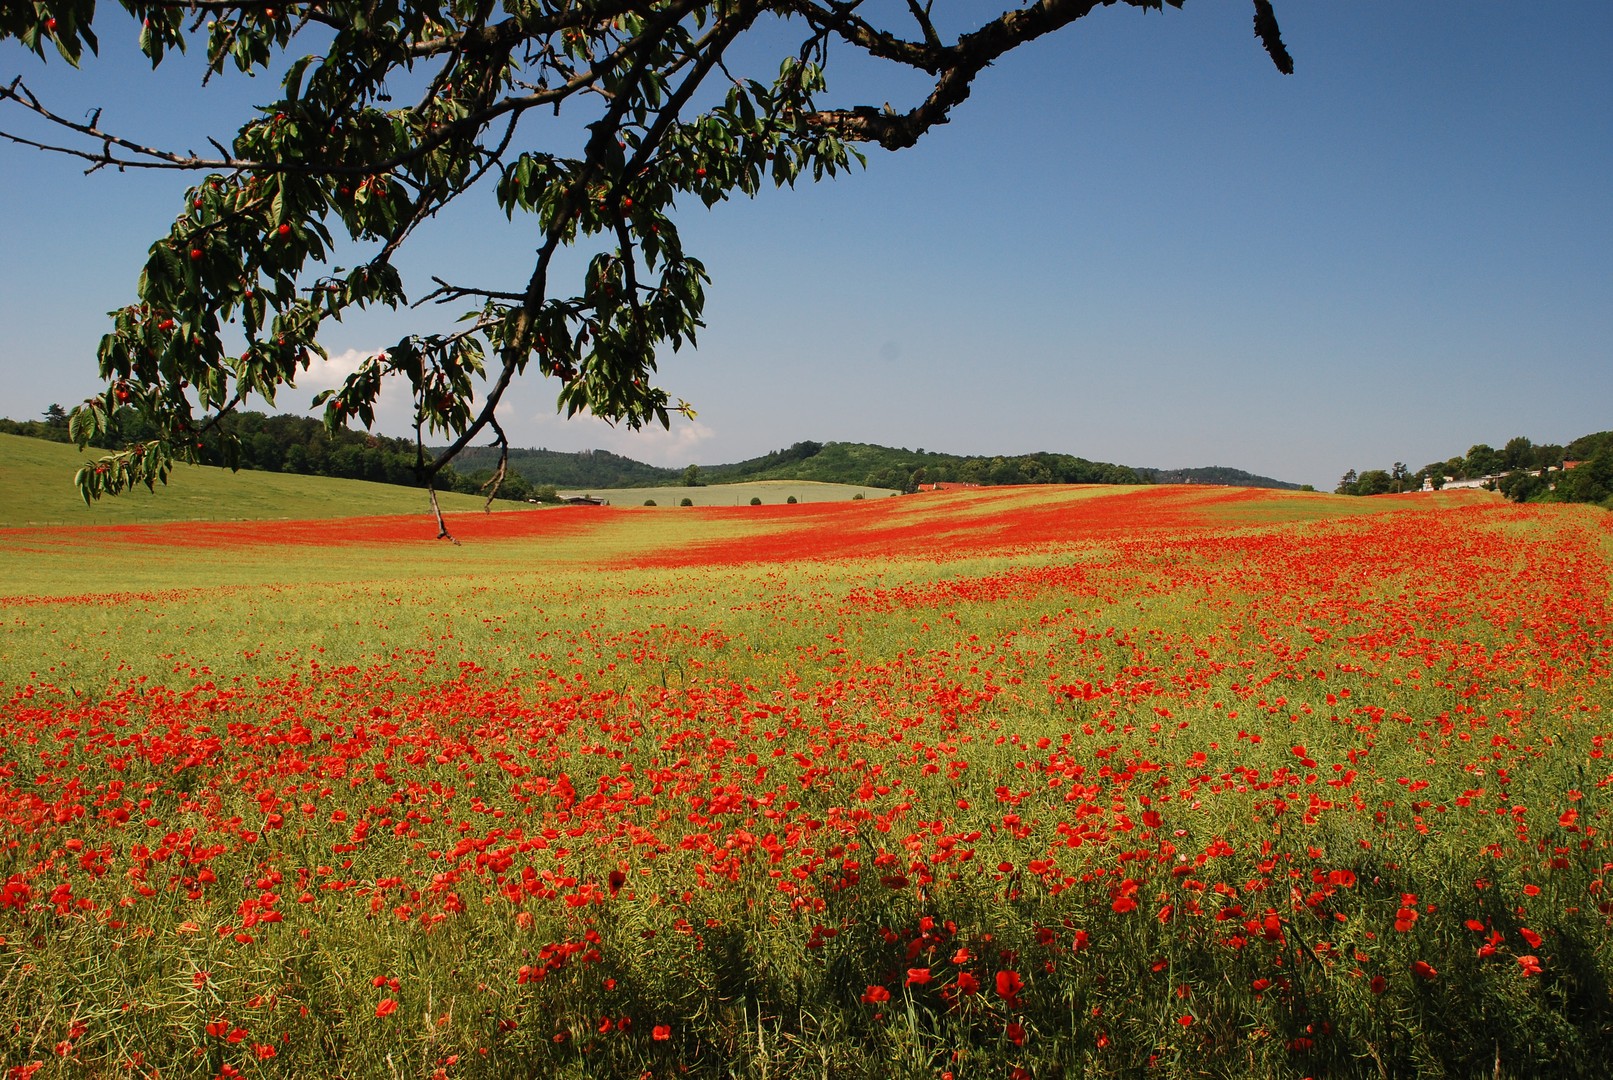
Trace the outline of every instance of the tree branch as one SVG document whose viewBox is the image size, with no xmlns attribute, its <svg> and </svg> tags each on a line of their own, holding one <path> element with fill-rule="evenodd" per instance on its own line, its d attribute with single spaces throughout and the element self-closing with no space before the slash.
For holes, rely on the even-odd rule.
<svg viewBox="0 0 1613 1080">
<path fill-rule="evenodd" d="M 836 7 L 831 11 L 804 0 L 798 6 L 808 21 L 828 26 L 847 41 L 875 56 L 897 60 L 938 75 L 933 89 L 923 102 L 903 114 L 864 106 L 811 113 L 802 118 L 811 127 L 831 131 L 848 140 L 876 142 L 890 151 L 909 147 L 933 127 L 948 122 L 951 110 L 968 98 L 975 77 L 999 57 L 1031 41 L 1065 27 L 1096 9 L 1122 0 L 1043 0 L 1035 5 L 1007 12 L 945 48 L 900 42 Z M 1294 65 L 1282 44 L 1269 0 L 1256 0 L 1256 31 L 1280 71 L 1291 75 Z M 1123 0 L 1135 7 L 1159 8 L 1162 0 Z M 909 0 L 918 15 L 916 0 Z"/>
</svg>

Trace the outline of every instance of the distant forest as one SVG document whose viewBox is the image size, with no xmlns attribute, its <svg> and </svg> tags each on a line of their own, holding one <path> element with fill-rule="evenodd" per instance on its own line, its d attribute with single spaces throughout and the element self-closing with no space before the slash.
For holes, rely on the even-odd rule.
<svg viewBox="0 0 1613 1080">
<path fill-rule="evenodd" d="M 1127 484 L 1182 483 L 1228 484 L 1291 489 L 1299 486 L 1229 468 L 1215 467 L 1167 471 L 1131 467 L 1054 453 L 1001 456 L 967 456 L 862 443 L 802 441 L 756 458 L 725 465 L 691 465 L 681 469 L 655 467 L 604 451 L 561 452 L 539 449 L 510 451 L 510 467 L 535 484 L 550 484 L 562 489 L 604 489 L 613 487 L 697 485 L 762 480 L 795 480 L 861 485 L 905 492 L 916 491 L 920 485 L 941 482 L 975 483 L 987 486 L 1017 484 Z M 496 450 L 473 447 L 459 459 L 467 467 L 489 467 L 496 462 Z"/>
<path fill-rule="evenodd" d="M 1061 483 L 1136 484 L 1149 482 L 1140 471 L 1124 466 L 1053 453 L 989 457 L 971 457 L 858 443 L 803 441 L 759 457 L 724 465 L 693 465 L 680 469 L 654 467 L 606 451 L 560 452 L 545 450 L 510 450 L 509 467 L 531 482 L 572 489 L 600 489 L 636 486 L 691 486 L 762 480 L 790 480 L 853 484 L 912 493 L 922 484 L 946 481 L 992 485 Z M 490 468 L 497 461 L 497 452 L 489 448 L 471 448 L 458 459 L 464 468 Z"/>
<path fill-rule="evenodd" d="M 1499 450 L 1483 443 L 1470 447 L 1466 454 L 1429 464 L 1413 473 L 1404 463 L 1396 462 L 1388 469 L 1373 469 L 1358 473 L 1352 469 L 1341 478 L 1337 494 L 1372 495 L 1421 490 L 1426 484 L 1438 490 L 1451 481 L 1482 480 L 1486 488 L 1499 491 L 1514 502 L 1549 502 L 1598 503 L 1613 510 L 1613 430 L 1583 435 L 1567 444 L 1536 444 L 1524 435 L 1511 439 Z"/>
<path fill-rule="evenodd" d="M 761 480 L 819 481 L 911 492 L 929 483 L 952 482 L 984 485 L 1201 483 L 1294 489 L 1297 485 L 1220 466 L 1175 470 L 1137 468 L 1055 453 L 996 456 L 969 456 L 860 443 L 802 441 L 761 456 L 732 464 L 662 468 L 606 451 L 559 452 L 540 449 L 512 449 L 499 498 L 550 501 L 558 489 L 601 490 L 624 487 L 691 486 Z M 212 438 L 200 455 L 204 463 L 254 470 L 307 474 L 418 486 L 414 473 L 415 447 L 411 441 L 344 429 L 329 433 L 320 419 L 246 411 L 224 417 L 220 429 L 236 438 L 237 459 L 227 459 L 228 441 Z M 472 446 L 439 479 L 439 488 L 469 493 L 481 491 L 498 464 L 496 449 Z M 70 443 L 65 410 L 53 404 L 41 420 L 17 421 L 0 419 L 0 431 Z M 113 434 L 95 445 L 110 449 L 147 436 L 132 411 L 117 413 Z"/>
</svg>

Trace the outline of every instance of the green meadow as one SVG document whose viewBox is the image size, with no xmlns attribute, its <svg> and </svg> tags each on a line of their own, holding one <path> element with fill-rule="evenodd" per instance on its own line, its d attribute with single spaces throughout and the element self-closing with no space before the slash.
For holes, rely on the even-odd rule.
<svg viewBox="0 0 1613 1080">
<path fill-rule="evenodd" d="M 563 496 L 590 496 L 606 499 L 610 505 L 621 507 L 641 506 L 653 500 L 657 507 L 679 507 L 686 498 L 692 506 L 721 507 L 749 505 L 752 498 L 759 498 L 764 505 L 787 504 L 792 496 L 799 504 L 850 500 L 858 496 L 868 499 L 887 497 L 896 493 L 888 489 L 856 485 L 820 482 L 779 480 L 775 481 L 752 481 L 684 487 L 680 486 L 599 489 L 568 489 L 561 492 Z"/>
<path fill-rule="evenodd" d="M 1607 515 L 1589 507 L 1516 507 L 1479 495 L 1375 500 L 1206 488 L 1024 488 L 755 508 L 560 508 L 450 514 L 461 545 L 437 541 L 427 514 L 316 519 L 262 486 L 308 479 L 241 473 L 233 507 L 262 518 L 28 527 L 0 534 L 0 1031 L 0 1070 L 17 1077 L 769 1077 L 1591 1077 L 1613 1051 L 1613 906 L 1605 894 L 1613 668 Z"/>
<path fill-rule="evenodd" d="M 88 525 L 145 524 L 177 521 L 223 521 L 311 519 L 365 515 L 430 513 L 424 490 L 370 482 L 265 472 L 239 473 L 210 466 L 177 465 L 168 483 L 148 492 L 144 487 L 86 505 L 73 482 L 74 472 L 98 452 L 21 436 L 0 435 L 0 482 L 8 496 L 0 510 L 0 528 L 33 525 Z M 480 510 L 485 500 L 455 493 L 441 493 L 438 498 L 445 512 Z M 494 511 L 514 505 L 495 502 Z"/>
</svg>

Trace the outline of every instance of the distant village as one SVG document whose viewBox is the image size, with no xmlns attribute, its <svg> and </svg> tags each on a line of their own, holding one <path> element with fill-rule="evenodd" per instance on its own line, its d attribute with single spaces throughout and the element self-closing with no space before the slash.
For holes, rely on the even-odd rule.
<svg viewBox="0 0 1613 1080">
<path fill-rule="evenodd" d="M 1442 484 L 1436 485 L 1433 477 L 1425 477 L 1420 490 L 1425 491 L 1465 489 L 1484 489 L 1495 490 L 1501 482 L 1509 476 L 1511 472 L 1500 472 L 1478 477 L 1460 479 L 1450 476 L 1444 476 Z M 1583 461 L 1563 461 L 1561 466 L 1547 466 L 1533 473 L 1537 478 L 1550 479 L 1549 474 L 1575 469 L 1583 464 Z"/>
</svg>

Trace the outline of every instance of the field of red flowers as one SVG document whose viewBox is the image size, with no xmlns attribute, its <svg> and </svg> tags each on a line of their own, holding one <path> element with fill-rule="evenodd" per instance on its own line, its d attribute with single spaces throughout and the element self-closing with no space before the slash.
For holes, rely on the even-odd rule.
<svg viewBox="0 0 1613 1080">
<path fill-rule="evenodd" d="M 1613 1053 L 1613 896 L 1606 893 L 1613 711 L 1613 517 L 1591 507 L 1515 507 L 1477 494 L 1364 500 L 1207 488 L 983 490 L 834 505 L 682 510 L 547 510 L 456 522 L 463 548 L 434 545 L 420 520 L 188 526 L 0 532 L 0 955 L 0 1068 L 8 1076 L 763 1076 L 786 1069 L 816 1076 L 1599 1076 Z"/>
</svg>

